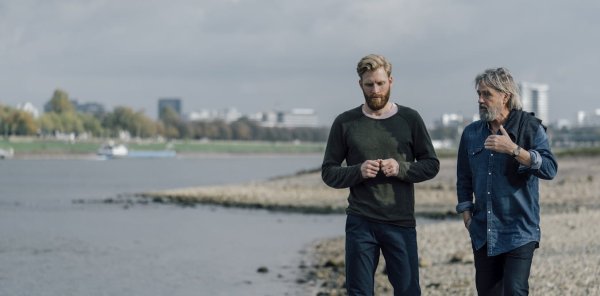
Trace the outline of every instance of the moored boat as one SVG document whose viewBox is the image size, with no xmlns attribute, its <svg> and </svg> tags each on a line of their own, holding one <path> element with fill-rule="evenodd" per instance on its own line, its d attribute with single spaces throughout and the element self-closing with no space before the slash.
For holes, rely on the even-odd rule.
<svg viewBox="0 0 600 296">
<path fill-rule="evenodd" d="M 12 158 L 14 154 L 14 150 L 11 148 L 4 149 L 6 148 L 0 148 L 0 159 Z"/>
<path fill-rule="evenodd" d="M 126 146 L 122 144 L 107 143 L 107 144 L 102 145 L 97 151 L 98 155 L 107 157 L 112 158 L 116 158 L 125 157 L 127 156 L 129 152 Z"/>
</svg>

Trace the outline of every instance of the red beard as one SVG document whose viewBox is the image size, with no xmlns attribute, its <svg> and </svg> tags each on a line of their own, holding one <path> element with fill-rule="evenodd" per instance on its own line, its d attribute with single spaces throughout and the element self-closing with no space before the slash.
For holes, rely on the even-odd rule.
<svg viewBox="0 0 600 296">
<path fill-rule="evenodd" d="M 381 95 L 367 96 L 365 93 L 365 101 L 367 105 L 371 110 L 376 111 L 380 110 L 385 107 L 389 100 L 390 94 L 390 92 L 387 92 L 386 94 L 382 96 Z"/>
</svg>

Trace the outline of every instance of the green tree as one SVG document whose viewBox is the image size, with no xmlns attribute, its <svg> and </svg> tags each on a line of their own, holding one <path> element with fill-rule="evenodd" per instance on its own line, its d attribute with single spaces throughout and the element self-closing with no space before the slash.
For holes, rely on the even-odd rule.
<svg viewBox="0 0 600 296">
<path fill-rule="evenodd" d="M 50 112 L 60 113 L 58 114 L 66 113 L 75 112 L 75 109 L 69 99 L 68 93 L 60 89 L 56 89 L 53 95 L 48 104 L 49 104 Z"/>
<path fill-rule="evenodd" d="M 231 124 L 231 128 L 233 135 L 233 139 L 242 140 L 249 140 L 253 139 L 253 129 L 252 127 L 253 123 L 246 118 L 241 118 Z"/>
<path fill-rule="evenodd" d="M 28 112 L 20 110 L 15 109 L 7 106 L 0 105 L 0 132 L 6 136 L 11 135 L 33 135 L 38 131 L 38 126 L 32 115 Z"/>
<path fill-rule="evenodd" d="M 47 134 L 51 134 L 56 132 L 67 133 L 71 133 L 80 134 L 86 131 L 83 119 L 82 119 L 78 113 L 72 112 L 62 113 L 51 112 L 43 114 L 39 119 L 38 122 L 42 133 Z"/>
<path fill-rule="evenodd" d="M 103 135 L 104 130 L 99 119 L 94 116 L 95 115 L 89 114 L 78 114 L 79 118 L 83 125 L 83 129 L 87 132 L 91 133 L 93 136 L 97 137 Z"/>
<path fill-rule="evenodd" d="M 111 136 L 116 136 L 119 131 L 128 131 L 132 136 L 143 137 L 148 137 L 155 136 L 157 133 L 158 125 L 150 119 L 144 115 L 142 111 L 135 112 L 130 107 L 119 106 L 105 116 L 102 124 L 105 129 L 111 132 Z"/>
<path fill-rule="evenodd" d="M 15 135 L 35 135 L 38 129 L 38 126 L 33 117 L 30 113 L 25 111 L 15 110 L 12 115 L 13 131 Z"/>
</svg>

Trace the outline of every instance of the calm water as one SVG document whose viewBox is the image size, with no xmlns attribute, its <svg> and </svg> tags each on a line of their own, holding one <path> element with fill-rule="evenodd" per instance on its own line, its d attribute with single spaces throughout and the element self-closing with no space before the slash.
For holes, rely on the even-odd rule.
<svg viewBox="0 0 600 296">
<path fill-rule="evenodd" d="M 71 201 L 80 199 L 93 200 L 111 197 L 124 193 L 192 186 L 235 183 L 268 178 L 320 166 L 321 155 L 306 156 L 218 156 L 198 158 L 101 160 L 0 160 L 0 295 L 282 295 L 302 295 L 301 288 L 295 282 L 303 249 L 319 238 L 343 235 L 344 215 L 309 215 L 274 213 L 257 210 L 246 210 L 204 206 L 193 208 L 153 205 L 138 205 L 125 209 L 121 205 L 75 204 Z M 264 275 L 255 271 L 262 265 L 270 271 Z"/>
</svg>

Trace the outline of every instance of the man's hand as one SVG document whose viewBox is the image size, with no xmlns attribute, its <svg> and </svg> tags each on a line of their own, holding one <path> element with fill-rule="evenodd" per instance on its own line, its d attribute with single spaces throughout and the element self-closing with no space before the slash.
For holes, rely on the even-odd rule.
<svg viewBox="0 0 600 296">
<path fill-rule="evenodd" d="M 469 210 L 462 212 L 463 217 L 463 221 L 466 228 L 469 229 L 469 227 L 471 223 L 472 219 L 472 216 L 471 211 L 467 211 Z"/>
<path fill-rule="evenodd" d="M 488 136 L 484 143 L 485 148 L 499 153 L 512 154 L 512 151 L 517 148 L 517 144 L 513 143 L 505 129 L 500 124 L 501 135 L 492 135 Z"/>
<path fill-rule="evenodd" d="M 399 166 L 398 162 L 394 159 L 393 158 L 389 158 L 387 159 L 379 161 L 381 162 L 381 169 L 385 176 L 389 177 L 393 176 L 397 176 L 399 171 Z"/>
<path fill-rule="evenodd" d="M 365 178 L 374 178 L 377 174 L 380 169 L 380 160 L 366 160 L 366 161 L 362 163 L 361 168 L 360 166 L 362 177 Z"/>
</svg>

